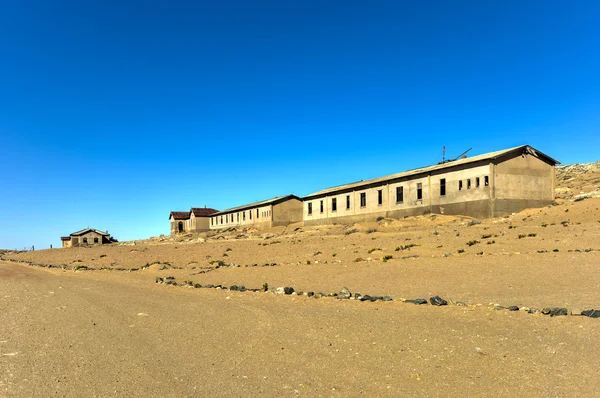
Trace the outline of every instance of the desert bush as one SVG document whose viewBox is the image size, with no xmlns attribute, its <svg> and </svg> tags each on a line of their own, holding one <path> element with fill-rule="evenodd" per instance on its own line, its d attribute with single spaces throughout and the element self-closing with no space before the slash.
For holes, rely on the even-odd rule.
<svg viewBox="0 0 600 398">
<path fill-rule="evenodd" d="M 373 248 L 368 250 L 368 254 L 370 254 L 374 252 L 374 251 L 381 250 L 380 248 Z"/>
<path fill-rule="evenodd" d="M 482 239 L 487 239 L 493 236 L 490 234 L 484 234 L 486 235 L 482 235 L 481 238 Z"/>
<path fill-rule="evenodd" d="M 386 255 L 382 257 L 383 262 L 387 262 L 389 260 L 393 258 L 393 256 L 391 255 Z"/>
<path fill-rule="evenodd" d="M 526 237 L 526 234 L 519 234 L 518 237 L 518 239 L 522 239 Z"/>
<path fill-rule="evenodd" d="M 472 246 L 481 242 L 477 241 L 478 240 L 471 240 L 467 242 L 466 245 L 468 246 Z"/>
</svg>

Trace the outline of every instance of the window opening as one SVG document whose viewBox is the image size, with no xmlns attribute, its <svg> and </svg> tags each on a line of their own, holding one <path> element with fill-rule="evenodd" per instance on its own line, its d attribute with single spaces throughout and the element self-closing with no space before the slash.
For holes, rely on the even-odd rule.
<svg viewBox="0 0 600 398">
<path fill-rule="evenodd" d="M 417 186 L 417 200 L 422 200 L 422 183 L 418 183 Z"/>
<path fill-rule="evenodd" d="M 382 190 L 378 190 L 378 205 L 382 205 L 383 201 L 383 192 Z"/>
<path fill-rule="evenodd" d="M 445 196 L 446 194 L 446 179 L 440 179 L 440 196 Z"/>
<path fill-rule="evenodd" d="M 334 198 L 332 200 L 332 210 L 333 212 L 337 211 L 337 200 L 338 199 Z"/>
<path fill-rule="evenodd" d="M 366 193 L 364 192 L 362 193 L 360 193 L 360 205 L 361 207 L 365 207 L 366 205 Z"/>
<path fill-rule="evenodd" d="M 346 198 L 346 209 L 350 209 L 350 195 L 347 195 Z"/>
<path fill-rule="evenodd" d="M 308 203 L 308 215 L 312 215 L 312 203 Z"/>
<path fill-rule="evenodd" d="M 396 202 L 398 203 L 402 203 L 403 201 L 403 186 L 399 186 L 397 187 L 396 188 Z"/>
</svg>

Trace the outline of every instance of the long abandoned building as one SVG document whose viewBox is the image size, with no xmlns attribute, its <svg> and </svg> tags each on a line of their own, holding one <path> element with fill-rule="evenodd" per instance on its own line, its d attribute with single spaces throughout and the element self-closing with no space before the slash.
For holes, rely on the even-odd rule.
<svg viewBox="0 0 600 398">
<path fill-rule="evenodd" d="M 204 207 L 205 208 L 191 208 L 190 211 L 171 211 L 169 218 L 171 235 L 178 233 L 200 232 L 209 230 L 209 221 L 210 215 L 218 212 L 218 210 Z"/>
<path fill-rule="evenodd" d="M 298 197 L 294 195 L 287 195 L 229 209 L 212 214 L 210 218 L 210 229 L 234 227 L 247 227 L 266 228 L 285 225 L 302 221 L 302 200 Z"/>
<path fill-rule="evenodd" d="M 448 162 L 382 177 L 339 186 L 318 191 L 303 198 L 304 211 L 303 218 L 305 225 L 340 223 L 350 223 L 373 220 L 380 216 L 396 218 L 430 213 L 460 215 L 482 218 L 501 216 L 532 207 L 540 207 L 553 203 L 555 184 L 555 166 L 558 162 L 529 145 L 513 148 Z"/>
<path fill-rule="evenodd" d="M 547 206 L 555 201 L 555 167 L 559 162 L 528 145 L 441 163 L 386 176 L 328 188 L 300 198 L 294 195 L 279 197 L 210 214 L 210 224 L 204 220 L 200 230 L 239 227 L 267 228 L 301 222 L 305 225 L 315 225 L 339 223 L 346 224 L 375 220 L 379 217 L 398 218 L 432 213 L 454 215 L 462 215 L 480 218 L 503 216 L 529 208 Z M 193 230 L 180 224 L 191 216 L 171 212 L 171 234 Z"/>
</svg>

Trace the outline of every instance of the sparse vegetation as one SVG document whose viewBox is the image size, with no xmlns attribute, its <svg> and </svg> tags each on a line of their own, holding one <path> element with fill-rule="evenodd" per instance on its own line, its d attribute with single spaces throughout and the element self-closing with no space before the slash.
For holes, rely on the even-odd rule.
<svg viewBox="0 0 600 398">
<path fill-rule="evenodd" d="M 420 246 L 417 244 L 409 243 L 411 244 L 403 245 L 396 247 L 395 251 L 400 251 L 409 250 L 413 247 Z"/>
<path fill-rule="evenodd" d="M 313 256 L 317 256 L 322 254 L 322 252 L 320 251 L 318 251 L 314 253 Z"/>
<path fill-rule="evenodd" d="M 526 236 L 531 237 L 535 237 L 538 235 L 535 233 L 530 233 Z"/>
<path fill-rule="evenodd" d="M 393 258 L 393 256 L 391 255 L 386 255 L 382 257 L 383 262 L 387 262 L 389 260 Z"/>
<path fill-rule="evenodd" d="M 361 257 L 359 257 L 354 260 L 352 261 L 355 262 L 362 262 L 366 260 Z"/>
<path fill-rule="evenodd" d="M 482 235 L 481 238 L 482 239 L 487 239 L 492 237 L 492 234 L 484 234 L 486 235 Z"/>
<path fill-rule="evenodd" d="M 376 219 L 377 222 L 379 222 L 385 219 L 386 218 L 382 216 L 378 216 Z"/>
<path fill-rule="evenodd" d="M 268 283 L 266 282 L 265 282 L 262 287 L 263 291 L 266 291 L 264 292 L 268 291 L 269 287 Z"/>
<path fill-rule="evenodd" d="M 457 252 L 459 254 L 463 253 L 466 251 L 463 249 L 458 249 Z"/>
<path fill-rule="evenodd" d="M 352 229 L 347 231 L 346 232 L 345 230 L 344 235 L 348 235 L 358 232 L 358 230 L 356 229 Z"/>
<path fill-rule="evenodd" d="M 481 242 L 477 240 L 471 240 L 467 242 L 466 245 L 468 246 L 472 246 Z"/>
<path fill-rule="evenodd" d="M 477 220 L 473 220 L 471 221 L 466 225 L 469 227 L 476 225 L 481 224 L 481 221 Z"/>
<path fill-rule="evenodd" d="M 492 241 L 487 241 L 487 243 L 488 245 L 497 243 L 494 241 L 496 240 L 490 240 Z"/>
<path fill-rule="evenodd" d="M 376 228 L 369 228 L 371 229 L 367 229 L 366 232 L 368 234 L 370 234 L 378 231 L 377 230 Z"/>
<path fill-rule="evenodd" d="M 368 254 L 370 254 L 376 251 L 381 250 L 380 248 L 373 248 L 368 250 Z"/>
<path fill-rule="evenodd" d="M 518 239 L 522 239 L 526 237 L 526 234 L 519 234 L 518 237 Z"/>
</svg>

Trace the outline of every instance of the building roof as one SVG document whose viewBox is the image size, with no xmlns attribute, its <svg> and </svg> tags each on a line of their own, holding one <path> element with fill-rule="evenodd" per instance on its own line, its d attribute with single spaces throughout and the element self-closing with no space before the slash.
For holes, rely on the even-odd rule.
<svg viewBox="0 0 600 398">
<path fill-rule="evenodd" d="M 109 236 L 108 232 L 101 231 L 96 229 L 88 228 L 81 230 L 70 234 L 70 236 L 80 236 L 90 232 L 94 232 L 104 236 Z"/>
<path fill-rule="evenodd" d="M 324 189 L 305 196 L 304 199 L 326 195 L 335 192 L 359 188 L 373 184 L 410 176 L 416 175 L 433 171 L 467 164 L 484 160 L 491 160 L 509 154 L 526 152 L 540 158 L 548 163 L 555 165 L 561 163 L 528 145 L 521 146 L 470 157 L 446 162 L 430 166 L 410 170 L 390 175 L 367 180 L 362 180 L 357 182 L 346 184 Z"/>
<path fill-rule="evenodd" d="M 269 205 L 274 205 L 292 199 L 303 200 L 295 195 L 292 194 L 284 196 L 280 197 L 276 197 L 266 200 L 253 203 L 232 208 L 228 209 L 213 214 L 210 216 L 215 216 L 222 215 L 234 212 L 241 211 L 258 207 Z"/>
<path fill-rule="evenodd" d="M 190 214 L 192 214 L 188 211 L 171 211 L 169 218 L 173 217 L 173 219 L 178 220 L 186 220 L 190 218 Z"/>
<path fill-rule="evenodd" d="M 218 210 L 212 208 L 208 208 L 204 207 L 205 208 L 191 208 L 191 209 L 190 213 L 194 214 L 195 217 L 207 217 L 213 214 L 218 212 Z"/>
<path fill-rule="evenodd" d="M 71 237 L 69 236 L 65 237 L 61 237 L 61 241 L 67 241 L 71 240 Z"/>
</svg>

